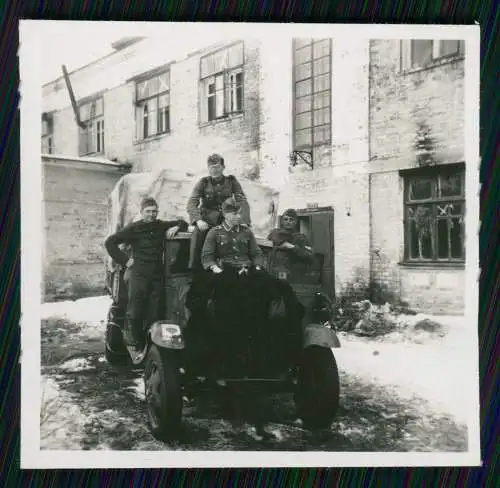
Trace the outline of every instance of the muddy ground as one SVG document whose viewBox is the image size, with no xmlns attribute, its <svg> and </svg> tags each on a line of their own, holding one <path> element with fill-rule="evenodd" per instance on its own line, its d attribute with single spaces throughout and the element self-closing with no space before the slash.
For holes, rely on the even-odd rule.
<svg viewBox="0 0 500 488">
<path fill-rule="evenodd" d="M 443 451 L 454 452 L 467 450 L 467 429 L 445 414 L 433 411 L 432 406 L 421 398 L 402 398 L 392 389 L 382 387 L 344 370 L 339 362 L 341 378 L 341 399 L 337 418 L 328 432 L 311 433 L 296 425 L 291 394 L 269 394 L 266 398 L 264 410 L 269 436 L 265 438 L 257 437 L 247 412 L 252 408 L 247 394 L 229 410 L 223 394 L 204 394 L 184 406 L 184 430 L 179 440 L 166 444 L 154 439 L 147 429 L 142 371 L 126 367 L 110 366 L 103 357 L 103 330 L 93 329 L 91 335 L 84 324 L 71 322 L 65 319 L 52 318 L 42 321 L 42 342 L 41 346 L 42 372 L 44 380 L 41 419 L 41 449 L 180 450 L 209 450 L 360 451 L 416 452 Z"/>
</svg>

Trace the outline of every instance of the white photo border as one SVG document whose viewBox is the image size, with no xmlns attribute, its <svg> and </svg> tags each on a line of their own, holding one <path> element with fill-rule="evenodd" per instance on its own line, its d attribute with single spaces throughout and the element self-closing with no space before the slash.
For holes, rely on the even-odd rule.
<svg viewBox="0 0 500 488">
<path fill-rule="evenodd" d="M 21 193 L 21 469 L 213 467 L 367 467 L 390 466 L 480 466 L 478 320 L 479 240 L 479 164 L 479 108 L 480 30 L 478 25 L 463 26 L 360 24 L 280 24 L 226 23 L 168 23 L 168 32 L 176 37 L 203 35 L 209 39 L 222 31 L 227 38 L 272 38 L 276 36 L 303 37 L 333 37 L 353 36 L 369 39 L 464 39 L 466 44 L 465 69 L 465 127 L 464 131 L 466 167 L 466 220 L 465 313 L 471 353 L 466 357 L 468 377 L 463 380 L 469 391 L 468 452 L 458 453 L 310 452 L 170 451 L 62 451 L 40 450 L 40 386 L 41 382 L 40 349 L 41 286 L 42 278 L 41 248 L 43 225 L 41 212 L 42 192 L 42 174 L 40 153 L 41 67 L 43 56 L 41 49 L 43 35 L 50 30 L 54 21 L 20 20 L 20 37 Z M 102 22 L 102 24 L 122 24 L 127 30 L 127 35 L 160 36 L 165 32 L 165 23 L 121 22 Z"/>
</svg>

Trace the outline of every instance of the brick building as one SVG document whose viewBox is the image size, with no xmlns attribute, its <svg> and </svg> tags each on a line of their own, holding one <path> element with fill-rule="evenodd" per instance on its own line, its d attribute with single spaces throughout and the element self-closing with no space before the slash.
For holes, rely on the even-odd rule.
<svg viewBox="0 0 500 488">
<path fill-rule="evenodd" d="M 62 77 L 42 87 L 44 104 L 42 144 L 46 152 L 78 156 L 99 154 L 109 159 L 132 164 L 133 171 L 147 171 L 170 167 L 196 173 L 202 171 L 208 154 L 215 151 L 226 156 L 228 171 L 242 178 L 252 175 L 279 191 L 279 209 L 291 206 L 299 210 L 302 229 L 309 234 L 316 249 L 325 253 L 325 287 L 339 294 L 354 285 L 386 297 L 400 298 L 416 309 L 450 313 L 462 313 L 464 298 L 464 44 L 459 41 L 333 39 L 295 40 L 276 38 L 271 47 L 254 38 L 205 47 L 200 39 L 199 50 L 171 56 L 148 39 L 131 39 L 116 44 L 114 53 L 69 74 L 83 119 L 90 122 L 85 131 L 78 128 Z"/>
</svg>

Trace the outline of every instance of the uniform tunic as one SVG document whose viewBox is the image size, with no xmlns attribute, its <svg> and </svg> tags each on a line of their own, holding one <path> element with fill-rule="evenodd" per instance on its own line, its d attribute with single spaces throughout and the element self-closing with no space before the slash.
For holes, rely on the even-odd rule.
<svg viewBox="0 0 500 488">
<path fill-rule="evenodd" d="M 250 229 L 244 225 L 229 228 L 224 224 L 214 227 L 208 232 L 202 251 L 201 259 L 203 267 L 207 269 L 214 265 L 222 266 L 226 264 L 239 267 L 244 266 L 259 265 L 263 265 L 263 259 L 262 252 L 258 245 L 254 235 Z"/>
<path fill-rule="evenodd" d="M 287 241 L 295 246 L 293 249 L 283 249 L 298 260 L 306 261 L 310 261 L 314 255 L 310 244 L 306 236 L 299 232 L 291 232 L 284 229 L 275 229 L 268 235 L 268 240 L 272 241 L 274 246 L 278 246 Z"/>
<path fill-rule="evenodd" d="M 235 176 L 224 176 L 218 180 L 208 177 L 202 178 L 195 186 L 187 204 L 187 210 L 190 221 L 193 225 L 197 220 L 204 220 L 212 226 L 219 225 L 222 221 L 221 205 L 227 199 L 233 197 L 241 206 L 243 223 L 250 224 L 250 213 L 247 199 L 241 186 Z"/>
</svg>

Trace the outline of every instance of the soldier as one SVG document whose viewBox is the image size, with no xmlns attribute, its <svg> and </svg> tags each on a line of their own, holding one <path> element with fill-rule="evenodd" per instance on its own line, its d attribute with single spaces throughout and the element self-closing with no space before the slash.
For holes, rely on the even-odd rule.
<svg viewBox="0 0 500 488">
<path fill-rule="evenodd" d="M 143 324 L 148 311 L 151 315 L 151 323 L 159 319 L 161 300 L 163 292 L 163 252 L 165 233 L 167 238 L 171 238 L 179 231 L 185 231 L 188 226 L 187 222 L 180 220 L 165 221 L 157 219 L 158 211 L 158 205 L 154 198 L 147 197 L 141 201 L 141 219 L 128 225 L 106 239 L 105 246 L 108 253 L 117 263 L 125 267 L 124 279 L 128 284 L 128 300 L 125 323 L 124 340 L 130 352 L 136 356 L 144 349 L 145 343 Z M 119 249 L 120 244 L 129 244 L 132 250 L 132 258 Z"/>
<path fill-rule="evenodd" d="M 283 227 L 275 229 L 269 234 L 268 239 L 273 242 L 274 247 L 283 250 L 288 251 L 292 257 L 300 261 L 311 262 L 313 257 L 313 250 L 306 236 L 303 234 L 297 231 L 298 215 L 294 209 L 287 209 L 282 216 Z"/>
<path fill-rule="evenodd" d="M 262 253 L 256 241 L 254 234 L 246 224 L 241 224 L 241 218 L 240 205 L 234 198 L 230 198 L 223 202 L 221 209 L 224 219 L 222 223 L 210 229 L 206 237 L 201 256 L 202 265 L 204 269 L 213 271 L 216 274 L 221 273 L 224 268 L 237 270 L 239 272 L 254 266 L 259 271 L 262 265 Z"/>
<path fill-rule="evenodd" d="M 200 265 L 200 253 L 209 228 L 222 224 L 221 204 L 228 198 L 233 197 L 242 207 L 242 222 L 250 226 L 250 211 L 246 196 L 238 180 L 232 175 L 224 176 L 225 165 L 223 157 L 217 154 L 212 154 L 208 159 L 207 164 L 209 173 L 209 177 L 203 177 L 195 186 L 187 204 L 187 211 L 191 224 L 195 226 L 191 239 L 189 268 L 194 269 Z"/>
</svg>

